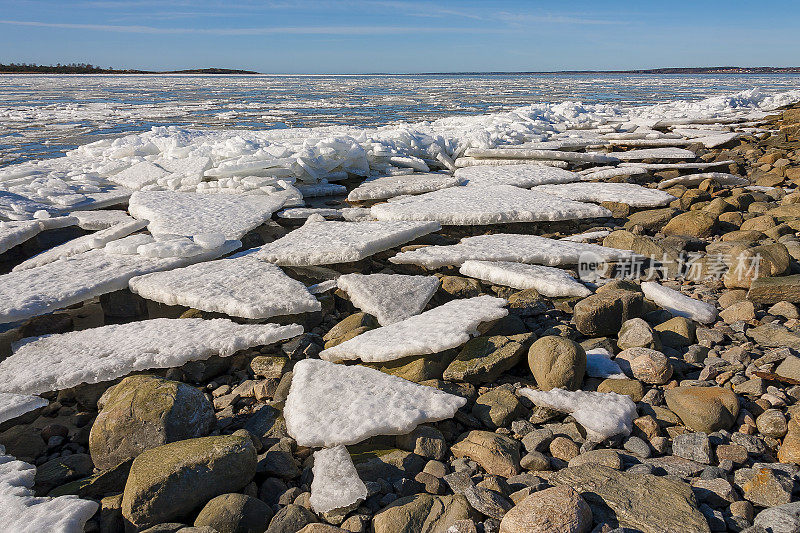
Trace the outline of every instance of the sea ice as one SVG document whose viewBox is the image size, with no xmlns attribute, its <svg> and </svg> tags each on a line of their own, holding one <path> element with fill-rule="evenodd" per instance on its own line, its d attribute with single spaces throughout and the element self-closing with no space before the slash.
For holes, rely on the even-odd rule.
<svg viewBox="0 0 800 533">
<path fill-rule="evenodd" d="M 326 221 L 324 222 L 309 222 L 279 239 L 261 247 L 254 252 L 258 259 L 284 266 L 298 266 L 331 264 L 357 261 L 374 254 L 400 245 L 432 232 L 440 230 L 441 226 L 435 222 L 352 222 Z"/>
<path fill-rule="evenodd" d="M 576 201 L 587 202 L 619 202 L 635 207 L 652 207 L 666 205 L 677 198 L 662 191 L 631 183 L 599 183 L 583 182 L 575 183 L 544 185 L 532 188 L 531 191 L 548 194 Z"/>
<path fill-rule="evenodd" d="M 523 148 L 507 147 L 500 148 L 470 148 L 465 151 L 465 155 L 469 157 L 482 158 L 507 158 L 541 160 L 556 160 L 581 163 L 611 163 L 618 162 L 617 153 L 609 154 L 594 152 L 581 153 L 577 152 L 569 152 L 553 150 L 544 150 Z"/>
<path fill-rule="evenodd" d="M 696 169 L 700 170 L 704 169 L 727 166 L 736 162 L 732 160 L 723 160 L 725 161 L 703 162 L 666 163 L 644 163 L 640 162 L 630 163 L 621 163 L 620 168 L 629 168 L 634 167 L 648 171 L 671 170 L 675 169 L 680 170 L 685 170 Z"/>
<path fill-rule="evenodd" d="M 293 207 L 292 208 L 284 209 L 276 213 L 279 218 L 295 220 L 302 219 L 306 219 L 312 215 L 317 214 L 327 219 L 343 219 L 342 210 L 334 208 L 319 208 Z"/>
<path fill-rule="evenodd" d="M 5 220 L 28 220 L 34 218 L 34 213 L 41 212 L 52 214 L 56 213 L 58 210 L 47 204 L 31 200 L 30 198 L 2 190 L 0 190 L 0 221 Z"/>
<path fill-rule="evenodd" d="M 610 437 L 621 434 L 628 436 L 632 430 L 632 421 L 638 416 L 636 405 L 629 396 L 611 392 L 607 393 L 580 391 L 569 391 L 564 389 L 556 388 L 546 391 L 523 388 L 517 392 L 539 406 L 571 414 L 577 423 L 584 427 L 590 440 L 601 442 Z"/>
<path fill-rule="evenodd" d="M 366 499 L 368 495 L 367 489 L 357 472 L 347 448 L 341 445 L 330 448 L 325 448 L 314 452 L 313 477 L 311 488 L 310 503 L 313 511 L 317 513 L 326 513 L 333 510 L 349 508 Z"/>
<path fill-rule="evenodd" d="M 487 186 L 504 184 L 524 188 L 528 188 L 538 185 L 553 183 L 566 183 L 578 181 L 582 179 L 579 174 L 558 168 L 537 164 L 522 164 L 518 165 L 490 166 L 475 166 L 457 169 L 455 173 L 456 177 L 464 179 L 468 186 Z"/>
<path fill-rule="evenodd" d="M 680 148 L 647 148 L 643 149 L 631 150 L 623 152 L 613 152 L 613 155 L 621 161 L 639 161 L 648 159 L 665 160 L 692 160 L 696 158 L 696 154 L 692 151 Z"/>
<path fill-rule="evenodd" d="M 655 138 L 653 139 L 611 139 L 605 142 L 611 146 L 649 147 L 675 147 L 688 146 L 693 142 L 685 139 L 671 138 Z"/>
<path fill-rule="evenodd" d="M 158 179 L 168 175 L 170 173 L 157 165 L 147 161 L 143 161 L 133 165 L 130 167 L 109 177 L 109 180 L 132 190 L 138 190 L 147 185 L 156 183 Z"/>
<path fill-rule="evenodd" d="M 716 320 L 717 314 L 716 307 L 711 304 L 689 297 L 677 291 L 664 286 L 656 282 L 642 282 L 641 287 L 645 297 L 651 300 L 659 306 L 665 309 L 674 315 L 689 318 L 698 322 L 706 324 L 712 323 Z"/>
<path fill-rule="evenodd" d="M 580 172 L 581 176 L 581 180 L 585 180 L 589 181 L 598 180 L 598 181 L 623 176 L 633 176 L 647 174 L 648 170 L 646 168 L 635 166 L 621 166 L 619 167 L 610 167 L 598 168 L 594 167 Z"/>
<path fill-rule="evenodd" d="M 366 181 L 350 192 L 347 198 L 348 202 L 354 202 L 385 199 L 403 195 L 412 195 L 425 193 L 459 185 L 463 183 L 463 179 L 459 178 L 457 172 L 455 177 L 448 174 L 438 173 L 428 173 L 424 174 L 412 174 L 374 178 Z"/>
<path fill-rule="evenodd" d="M 376 317 L 380 325 L 384 326 L 404 320 L 421 312 L 437 290 L 440 284 L 439 280 L 434 276 L 418 276 L 394 274 L 377 274 L 365 275 L 356 273 L 339 276 L 337 280 L 337 287 L 346 292 L 355 307 Z"/>
<path fill-rule="evenodd" d="M 606 350 L 602 348 L 594 348 L 596 349 L 586 350 L 587 363 L 586 370 L 586 374 L 590 377 L 606 379 L 606 378 L 615 379 L 627 379 L 626 375 L 618 364 L 611 359 L 611 354 Z"/>
<path fill-rule="evenodd" d="M 604 247 L 598 245 L 550 239 L 538 236 L 518 234 L 490 234 L 464 238 L 457 245 L 441 246 L 429 246 L 397 254 L 389 260 L 397 264 L 414 264 L 433 269 L 445 266 L 461 266 L 466 260 L 505 261 L 553 266 L 578 264 L 581 254 L 591 255 L 607 262 L 636 256 L 632 252 Z"/>
<path fill-rule="evenodd" d="M 18 417 L 22 415 L 48 405 L 48 401 L 37 396 L 8 393 L 0 392 L 0 424 L 7 421 Z"/>
<path fill-rule="evenodd" d="M 464 275 L 495 284 L 502 285 L 518 289 L 535 289 L 541 294 L 548 297 L 587 296 L 592 292 L 562 269 L 552 267 L 504 261 L 483 261 L 467 260 L 461 266 L 459 272 Z"/>
<path fill-rule="evenodd" d="M 246 255 L 197 264 L 164 272 L 158 272 L 132 278 L 129 282 L 130 290 L 145 298 L 169 305 L 180 305 L 211 312 L 217 312 L 244 318 L 259 319 L 321 310 L 321 303 L 309 293 L 304 284 L 289 277 L 277 266 Z"/>
<path fill-rule="evenodd" d="M 583 242 L 587 242 L 591 240 L 600 239 L 610 234 L 612 230 L 596 230 L 594 231 L 590 231 L 583 233 L 565 237 L 560 238 L 559 240 L 579 243 Z"/>
<path fill-rule="evenodd" d="M 720 185 L 733 187 L 736 186 L 745 186 L 750 184 L 750 181 L 746 178 L 727 173 L 719 172 L 706 172 L 702 173 L 691 174 L 663 180 L 658 183 L 658 189 L 666 189 L 676 185 L 684 185 L 690 187 L 698 185 L 707 179 L 712 179 Z"/>
<path fill-rule="evenodd" d="M 467 168 L 474 166 L 509 166 L 528 165 L 532 164 L 530 159 L 487 159 L 468 157 L 460 157 L 453 162 L 456 169 Z M 545 160 L 535 160 L 535 164 L 539 166 L 545 166 L 562 169 L 569 168 L 569 162 L 565 161 Z"/>
<path fill-rule="evenodd" d="M 317 197 L 334 196 L 347 194 L 347 187 L 338 184 L 326 183 L 317 183 L 319 184 L 299 185 L 296 188 L 302 193 L 303 197 Z"/>
<path fill-rule="evenodd" d="M 96 231 L 106 229 L 121 223 L 129 222 L 134 219 L 128 215 L 126 211 L 120 210 L 92 210 L 90 211 L 73 211 L 68 214 L 78 219 L 78 226 L 82 229 L 90 231 Z"/>
<path fill-rule="evenodd" d="M 612 212 L 600 206 L 577 202 L 508 185 L 491 186 L 453 187 L 417 196 L 398 198 L 388 202 L 372 206 L 371 212 L 377 219 L 386 221 L 433 220 L 445 225 L 480 225 L 519 222 L 553 221 L 608 217 Z"/>
<path fill-rule="evenodd" d="M 74 217 L 56 217 L 52 218 L 47 218 L 31 220 L 11 221 L 0 221 L 0 254 L 34 237 L 43 231 L 64 227 L 77 224 L 78 220 Z"/>
<path fill-rule="evenodd" d="M 433 354 L 462 345 L 478 333 L 477 328 L 482 323 L 499 319 L 507 315 L 506 300 L 486 295 L 467 299 L 454 300 L 418 315 L 412 316 L 402 321 L 368 331 L 342 343 L 322 351 L 319 356 L 326 361 L 338 361 L 359 359 L 365 362 L 381 362 L 390 361 L 409 356 Z"/>
<path fill-rule="evenodd" d="M 375 435 L 401 435 L 409 433 L 419 424 L 451 418 L 459 408 L 466 404 L 466 399 L 369 368 L 358 365 L 347 366 L 314 359 L 305 359 L 295 364 L 289 394 L 284 409 L 287 432 L 300 446 L 317 447 L 355 444 Z"/>
<path fill-rule="evenodd" d="M 0 363 L 0 387 L 6 391 L 24 394 L 35 394 L 66 389 L 85 383 L 91 384 L 112 380 L 140 370 L 177 367 L 189 361 L 206 359 L 214 355 L 226 357 L 249 347 L 267 345 L 294 337 L 302 333 L 303 328 L 297 325 L 279 326 L 275 324 L 238 324 L 226 319 L 171 319 L 162 318 L 117 325 L 110 325 L 92 329 L 23 339 L 12 346 L 14 353 Z"/>
</svg>

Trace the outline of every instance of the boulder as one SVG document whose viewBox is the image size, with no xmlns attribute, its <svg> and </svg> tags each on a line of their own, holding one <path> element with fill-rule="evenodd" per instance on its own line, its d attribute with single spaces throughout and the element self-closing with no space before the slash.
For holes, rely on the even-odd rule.
<svg viewBox="0 0 800 533">
<path fill-rule="evenodd" d="M 450 381 L 462 381 L 477 384 L 495 382 L 502 373 L 516 366 L 520 361 L 525 351 L 525 346 L 533 334 L 523 334 L 510 337 L 503 336 L 477 337 L 467 342 L 453 361 L 448 365 L 443 374 L 443 379 Z"/>
<path fill-rule="evenodd" d="M 237 493 L 230 493 L 218 496 L 210 500 L 201 510 L 194 523 L 194 527 L 211 527 L 219 533 L 263 533 L 266 529 L 274 514 L 271 507 L 257 498 Z"/>
<path fill-rule="evenodd" d="M 520 473 L 520 463 L 519 442 L 509 437 L 491 432 L 474 430 L 461 435 L 451 447 L 451 451 L 456 458 L 466 457 L 475 461 L 489 474 L 509 477 Z"/>
<path fill-rule="evenodd" d="M 752 281 L 747 294 L 747 298 L 753 302 L 761 304 L 775 304 L 781 302 L 800 303 L 800 273 L 795 275 L 775 277 L 760 277 Z"/>
<path fill-rule="evenodd" d="M 469 519 L 471 514 L 470 507 L 465 497 L 461 495 L 443 496 L 437 496 L 426 494 L 418 494 L 400 498 L 373 516 L 372 524 L 374 533 L 446 533 L 457 521 Z"/>
<path fill-rule="evenodd" d="M 690 211 L 676 216 L 669 221 L 661 231 L 666 235 L 683 235 L 702 238 L 709 237 L 714 234 L 717 226 L 717 218 L 709 213 L 701 211 Z"/>
<path fill-rule="evenodd" d="M 673 369 L 667 357 L 662 352 L 642 347 L 634 347 L 625 349 L 618 354 L 614 360 L 619 364 L 623 371 L 628 372 L 636 379 L 649 384 L 663 384 L 669 381 L 673 373 Z"/>
<path fill-rule="evenodd" d="M 557 336 L 547 336 L 541 338 L 532 344 L 528 353 L 528 362 L 534 377 L 540 389 L 547 390 L 554 388 L 565 388 L 571 390 L 579 389 L 583 381 L 587 363 L 585 351 L 580 345 L 569 339 Z"/>
<path fill-rule="evenodd" d="M 500 524 L 500 533 L 584 533 L 591 530 L 592 522 L 592 511 L 584 499 L 575 491 L 568 487 L 563 486 L 546 489 L 529 495 L 505 514 Z"/>
<path fill-rule="evenodd" d="M 736 395 L 730 389 L 718 387 L 681 386 L 665 391 L 665 398 L 668 406 L 681 420 L 688 427 L 697 432 L 711 433 L 721 429 L 730 429 L 736 420 L 739 410 L 739 404 Z"/>
<path fill-rule="evenodd" d="M 494 429 L 510 425 L 512 421 L 521 418 L 525 415 L 526 410 L 514 393 L 504 388 L 497 387 L 479 396 L 476 400 L 471 413 L 482 422 L 487 427 Z"/>
<path fill-rule="evenodd" d="M 619 291 L 605 291 L 591 295 L 578 302 L 575 306 L 573 319 L 576 327 L 581 333 L 587 336 L 603 336 L 617 334 L 620 330 L 623 322 L 632 318 L 640 317 L 643 313 L 643 295 L 639 292 L 621 290 Z"/>
</svg>

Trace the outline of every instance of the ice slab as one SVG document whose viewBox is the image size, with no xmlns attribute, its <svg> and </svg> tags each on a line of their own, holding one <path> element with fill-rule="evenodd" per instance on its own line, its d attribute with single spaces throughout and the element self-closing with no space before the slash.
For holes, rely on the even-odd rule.
<svg viewBox="0 0 800 533">
<path fill-rule="evenodd" d="M 299 219 L 306 219 L 313 215 L 317 214 L 327 219 L 343 219 L 342 210 L 334 208 L 319 208 L 293 207 L 292 208 L 284 209 L 276 213 L 279 218 L 296 220 Z"/>
<path fill-rule="evenodd" d="M 420 313 L 438 289 L 440 282 L 435 276 L 418 276 L 394 274 L 377 274 L 365 275 L 356 273 L 339 276 L 337 280 L 337 287 L 346 292 L 355 307 L 376 317 L 380 325 L 384 326 L 398 322 Z"/>
<path fill-rule="evenodd" d="M 47 204 L 35 201 L 21 195 L 2 190 L 0 190 L 0 221 L 5 220 L 31 220 L 36 212 L 45 212 L 51 214 L 56 214 L 59 210 Z"/>
<path fill-rule="evenodd" d="M 616 435 L 629 435 L 632 429 L 633 420 L 638 416 L 636 406 L 629 396 L 615 393 L 607 393 L 580 391 L 569 391 L 564 389 L 556 388 L 546 391 L 523 388 L 517 392 L 539 406 L 571 414 L 577 423 L 585 428 L 590 439 L 599 442 Z"/>
<path fill-rule="evenodd" d="M 693 143 L 693 141 L 676 138 L 655 138 L 651 139 L 611 139 L 605 142 L 611 146 L 649 147 L 676 147 L 687 146 Z"/>
<path fill-rule="evenodd" d="M 463 180 L 456 175 L 455 177 L 448 174 L 438 173 L 427 173 L 425 174 L 411 174 L 383 177 L 367 180 L 349 193 L 347 200 L 353 202 L 385 199 L 403 195 L 415 195 L 434 191 L 462 184 Z"/>
<path fill-rule="evenodd" d="M 508 185 L 487 186 L 453 187 L 417 196 L 398 198 L 389 202 L 372 206 L 371 212 L 379 220 L 390 221 L 433 220 L 445 225 L 480 225 L 521 222 L 554 221 L 607 217 L 611 216 L 611 212 L 600 206 L 577 202 Z"/>
<path fill-rule="evenodd" d="M 695 169 L 699 170 L 711 168 L 727 166 L 736 161 L 730 160 L 722 160 L 724 161 L 706 162 L 667 163 L 644 163 L 640 162 L 632 163 L 621 163 L 619 167 L 635 167 L 649 171 L 668 170 L 672 169 L 685 170 Z"/>
<path fill-rule="evenodd" d="M 99 504 L 93 501 L 80 499 L 74 496 L 63 496 L 55 498 L 37 497 L 32 489 L 35 479 L 36 469 L 33 465 L 17 460 L 12 456 L 5 455 L 5 450 L 0 446 L 0 530 L 9 533 L 82 533 L 87 522 L 98 510 Z"/>
<path fill-rule="evenodd" d="M 228 315 L 252 319 L 261 319 L 275 316 L 295 314 L 321 310 L 321 303 L 309 293 L 304 284 L 287 276 L 279 267 L 248 255 L 197 264 L 164 272 L 158 272 L 132 278 L 129 282 L 130 290 L 145 298 L 169 305 L 180 305 L 211 312 L 224 313 Z"/>
<path fill-rule="evenodd" d="M 635 176 L 645 174 L 649 171 L 645 168 L 636 166 L 619 166 L 621 167 L 603 168 L 591 168 L 581 172 L 582 180 L 592 181 L 593 180 L 603 180 L 623 176 Z"/>
<path fill-rule="evenodd" d="M 457 169 L 455 173 L 456 177 L 464 179 L 468 186 L 485 186 L 505 184 L 523 188 L 528 188 L 538 185 L 553 183 L 566 183 L 578 181 L 582 179 L 579 174 L 562 169 L 536 164 L 522 164 L 518 165 L 488 166 L 475 166 Z"/>
<path fill-rule="evenodd" d="M 518 289 L 535 289 L 541 294 L 548 297 L 587 296 L 591 294 L 590 290 L 563 270 L 551 267 L 504 261 L 480 261 L 468 260 L 463 263 L 459 270 L 461 274 L 488 282 Z"/>
<path fill-rule="evenodd" d="M 17 394 L 0 392 L 0 423 L 16 418 L 22 415 L 48 405 L 48 401 L 37 396 L 29 395 Z"/>
<path fill-rule="evenodd" d="M 66 389 L 85 383 L 91 384 L 112 380 L 140 370 L 177 367 L 189 361 L 206 359 L 212 356 L 227 357 L 241 350 L 256 346 L 267 345 L 294 337 L 302 333 L 303 328 L 297 325 L 279 326 L 275 324 L 238 324 L 226 319 L 171 319 L 161 318 L 118 325 L 110 325 L 92 329 L 23 339 L 14 345 L 14 353 L 0 364 L 0 386 L 3 390 L 23 394 L 33 394 Z"/>
<path fill-rule="evenodd" d="M 530 165 L 532 160 L 524 159 L 510 159 L 506 158 L 490 159 L 467 157 L 460 157 L 453 162 L 456 169 L 467 168 L 474 166 L 501 166 L 524 165 Z M 535 165 L 565 169 L 569 167 L 569 162 L 565 161 L 543 160 L 535 160 Z"/>
<path fill-rule="evenodd" d="M 680 176 L 664 180 L 658 183 L 658 189 L 666 189 L 676 185 L 684 185 L 690 187 L 698 185 L 707 179 L 712 179 L 720 185 L 733 187 L 738 186 L 745 186 L 750 185 L 750 181 L 746 178 L 729 173 L 717 172 L 705 172 Z"/>
<path fill-rule="evenodd" d="M 77 224 L 78 220 L 74 217 L 55 217 L 42 219 L 11 221 L 0 221 L 0 254 L 34 237 L 43 231 L 64 227 Z"/>
<path fill-rule="evenodd" d="M 622 152 L 614 152 L 613 154 L 618 160 L 625 161 L 639 161 L 648 159 L 665 160 L 692 160 L 696 158 L 696 154 L 689 150 L 678 148 L 646 148 L 644 149 L 639 149 Z"/>
<path fill-rule="evenodd" d="M 314 453 L 313 476 L 310 500 L 312 510 L 317 513 L 324 513 L 338 509 L 345 509 L 355 505 L 366 499 L 368 495 L 367 487 L 359 477 L 350 455 L 344 445 L 319 450 Z"/>
<path fill-rule="evenodd" d="M 233 251 L 242 245 L 239 241 L 226 241 L 222 247 L 207 250 L 192 257 L 157 259 L 143 257 L 136 254 L 127 255 L 106 253 L 103 249 L 93 250 L 39 267 L 7 274 L 0 276 L 0 324 L 25 319 L 76 304 L 99 295 L 127 288 L 128 282 L 132 277 L 162 270 L 166 270 L 217 258 Z"/>
<path fill-rule="evenodd" d="M 392 324 L 368 331 L 340 344 L 322 351 L 319 356 L 326 361 L 338 361 L 359 359 L 365 362 L 386 362 L 409 356 L 432 354 L 460 346 L 478 333 L 477 328 L 481 323 L 499 319 L 507 315 L 506 300 L 486 295 L 472 298 L 455 300 L 420 314 Z"/>
<path fill-rule="evenodd" d="M 317 197 L 334 196 L 347 194 L 347 187 L 338 184 L 326 183 L 317 183 L 319 184 L 298 185 L 297 189 L 302 193 L 303 197 Z"/>
<path fill-rule="evenodd" d="M 721 133 L 710 135 L 695 139 L 695 142 L 700 142 L 707 148 L 715 148 L 721 146 L 739 138 L 743 135 L 743 133 L 737 132 L 731 132 L 729 133 Z"/>
<path fill-rule="evenodd" d="M 611 233 L 611 230 L 597 230 L 560 238 L 559 240 L 579 243 L 582 242 L 586 242 L 592 240 L 601 239 Z"/>
<path fill-rule="evenodd" d="M 645 297 L 651 300 L 659 306 L 665 309 L 674 315 L 688 318 L 704 324 L 713 323 L 717 317 L 717 312 L 716 307 L 711 304 L 689 297 L 677 291 L 664 286 L 656 282 L 642 282 L 641 287 Z"/>
<path fill-rule="evenodd" d="M 505 261 L 552 266 L 578 264 L 581 254 L 592 254 L 599 259 L 610 261 L 633 257 L 633 252 L 614 249 L 592 244 L 550 239 L 533 235 L 511 234 L 492 234 L 464 238 L 457 245 L 441 246 L 429 246 L 397 254 L 389 260 L 398 264 L 415 264 L 430 268 L 439 268 L 443 266 L 461 266 L 466 260 Z"/>
<path fill-rule="evenodd" d="M 532 188 L 532 192 L 539 192 L 577 201 L 588 202 L 619 202 L 635 207 L 653 207 L 665 205 L 676 199 L 673 195 L 654 189 L 631 183 L 596 183 L 584 182 L 582 183 L 575 183 L 544 185 Z"/>
<path fill-rule="evenodd" d="M 287 432 L 302 446 L 317 447 L 355 444 L 375 435 L 401 435 L 409 433 L 420 424 L 451 418 L 459 408 L 466 404 L 466 399 L 369 368 L 358 365 L 347 366 L 314 359 L 306 359 L 295 364 L 289 393 L 284 409 Z"/>
<path fill-rule="evenodd" d="M 68 214 L 78 219 L 78 226 L 82 229 L 90 231 L 96 231 L 106 229 L 121 223 L 129 222 L 134 219 L 128 215 L 124 210 L 92 210 L 90 211 L 73 211 Z"/>
<path fill-rule="evenodd" d="M 229 239 L 238 239 L 251 230 L 267 221 L 273 213 L 282 207 L 288 198 L 283 192 L 267 195 L 249 195 L 210 193 L 203 194 L 169 191 L 138 191 L 131 196 L 128 210 L 132 216 L 149 221 L 148 228 L 152 234 L 170 234 L 190 236 L 208 233 L 222 233 Z"/>
<path fill-rule="evenodd" d="M 586 351 L 587 363 L 586 370 L 586 374 L 591 377 L 604 379 L 608 378 L 613 379 L 627 379 L 626 375 L 618 364 L 611 359 L 611 354 L 606 350 L 602 348 L 597 348 Z"/>
<path fill-rule="evenodd" d="M 585 153 L 560 151 L 554 150 L 544 150 L 524 148 L 511 148 L 469 148 L 465 151 L 465 155 L 469 157 L 482 158 L 503 158 L 522 159 L 545 160 L 555 160 L 580 163 L 613 163 L 619 161 L 616 153 L 612 155 L 598 152 L 589 152 Z"/>
<path fill-rule="evenodd" d="M 254 253 L 258 259 L 284 266 L 299 266 L 333 264 L 357 261 L 374 254 L 400 245 L 432 232 L 440 230 L 441 226 L 435 222 L 349 222 L 327 221 L 325 222 L 309 222 L 281 238 L 258 249 Z"/>
<path fill-rule="evenodd" d="M 147 185 L 154 184 L 161 178 L 168 175 L 170 173 L 159 166 L 148 161 L 143 161 L 133 165 L 128 168 L 109 177 L 108 179 L 128 189 L 134 190 L 138 190 Z"/>
</svg>

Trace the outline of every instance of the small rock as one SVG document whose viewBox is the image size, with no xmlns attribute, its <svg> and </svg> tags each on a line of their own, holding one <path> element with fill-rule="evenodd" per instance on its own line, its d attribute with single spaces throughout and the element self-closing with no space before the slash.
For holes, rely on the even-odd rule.
<svg viewBox="0 0 800 533">
<path fill-rule="evenodd" d="M 518 474 L 520 470 L 519 442 L 503 435 L 485 431 L 471 431 L 461 435 L 451 447 L 451 451 L 456 458 L 467 457 L 475 461 L 482 466 L 487 473 L 507 477 Z"/>
<path fill-rule="evenodd" d="M 500 525 L 500 533 L 559 533 L 563 532 L 578 533 L 586 533 L 592 528 L 592 511 L 584 499 L 575 491 L 567 487 L 554 487 L 530 495 L 505 514 Z"/>
<path fill-rule="evenodd" d="M 674 437 L 672 446 L 674 454 L 680 457 L 704 464 L 712 464 L 710 441 L 707 434 L 700 432 L 694 433 L 685 433 Z"/>
<path fill-rule="evenodd" d="M 624 371 L 629 371 L 637 379 L 643 382 L 651 384 L 664 384 L 672 377 L 673 371 L 672 365 L 664 354 L 658 351 L 642 347 L 632 347 L 624 350 L 617 355 L 615 360 Z"/>
<path fill-rule="evenodd" d="M 524 416 L 526 411 L 517 397 L 510 391 L 504 388 L 495 388 L 477 398 L 472 409 L 472 414 L 486 426 L 493 429 L 508 426 L 512 420 L 518 419 Z"/>
</svg>

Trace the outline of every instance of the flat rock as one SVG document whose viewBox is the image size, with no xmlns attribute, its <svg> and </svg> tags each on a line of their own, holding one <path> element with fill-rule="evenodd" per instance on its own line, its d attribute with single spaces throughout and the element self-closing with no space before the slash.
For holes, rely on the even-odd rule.
<svg viewBox="0 0 800 533">
<path fill-rule="evenodd" d="M 448 365 L 443 374 L 444 380 L 474 383 L 489 383 L 498 379 L 502 373 L 516 366 L 520 361 L 525 351 L 524 339 L 519 339 L 502 336 L 493 336 L 489 337 L 481 336 L 468 341 L 462 348 L 454 360 Z"/>
<path fill-rule="evenodd" d="M 800 273 L 795 275 L 774 277 L 760 277 L 751 281 L 747 297 L 750 301 L 761 304 L 774 304 L 780 302 L 800 303 Z"/>
<path fill-rule="evenodd" d="M 707 433 L 711 433 L 720 429 L 729 429 L 734 423 L 739 413 L 739 404 L 736 395 L 730 389 L 717 387 L 681 386 L 666 391 L 665 396 L 667 404 L 672 411 L 679 416 L 684 424 L 695 431 Z"/>
<path fill-rule="evenodd" d="M 506 436 L 486 431 L 479 431 L 475 430 L 461 435 L 451 447 L 451 451 L 455 457 L 467 457 L 477 462 L 488 474 L 509 477 L 520 473 L 520 465 L 519 442 Z"/>
<path fill-rule="evenodd" d="M 458 521 L 470 518 L 470 508 L 465 497 L 461 495 L 445 496 L 435 496 L 427 494 L 418 494 L 398 499 L 394 502 L 376 514 L 373 518 L 372 524 L 374 533 L 446 533 Z"/>
</svg>

